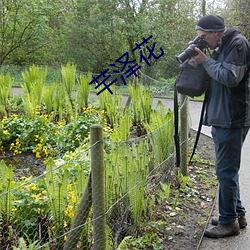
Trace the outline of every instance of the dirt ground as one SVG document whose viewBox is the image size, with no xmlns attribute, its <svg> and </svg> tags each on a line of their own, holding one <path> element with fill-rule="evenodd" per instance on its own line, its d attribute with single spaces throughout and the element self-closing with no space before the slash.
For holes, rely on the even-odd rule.
<svg viewBox="0 0 250 250">
<path fill-rule="evenodd" d="M 163 236 L 164 245 L 164 250 L 192 250 L 199 249 L 207 222 L 214 207 L 217 190 L 217 181 L 215 173 L 214 162 L 215 162 L 214 145 L 212 139 L 205 135 L 201 134 L 197 148 L 197 153 L 194 158 L 194 162 L 190 165 L 188 175 L 192 182 L 189 184 L 179 192 L 179 201 L 176 209 L 174 210 L 172 205 L 167 203 L 165 207 L 162 207 L 167 215 L 168 224 L 167 228 L 161 230 Z M 195 136 L 195 132 L 191 131 L 191 139 L 190 147 L 192 147 Z"/>
</svg>

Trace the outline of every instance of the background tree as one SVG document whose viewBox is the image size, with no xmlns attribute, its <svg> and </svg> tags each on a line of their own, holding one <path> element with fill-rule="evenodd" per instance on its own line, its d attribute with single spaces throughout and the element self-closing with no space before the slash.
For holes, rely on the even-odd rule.
<svg viewBox="0 0 250 250">
<path fill-rule="evenodd" d="M 40 1 L 36 0 L 35 1 L 21 0 L 12 1 L 1 1 L 0 4 L 1 11 L 0 14 L 0 34 L 1 32 L 0 41 L 1 45 L 0 52 L 0 64 L 2 65 L 5 61 L 16 64 L 21 64 L 29 58 L 29 55 L 39 48 L 43 47 L 45 43 L 41 39 L 43 34 L 46 33 L 46 28 L 44 24 L 46 19 L 46 8 L 42 5 Z M 25 48 L 25 54 L 23 50 L 21 50 Z"/>
<path fill-rule="evenodd" d="M 164 50 L 164 56 L 156 60 L 151 57 L 150 62 L 150 67 L 144 62 L 140 63 L 142 72 L 154 78 L 170 78 L 176 76 L 179 70 L 179 65 L 175 57 L 188 46 L 188 42 L 194 39 L 196 35 L 194 28 L 197 19 L 205 14 L 220 14 L 224 16 L 227 23 L 244 24 L 244 32 L 248 33 L 245 20 L 249 19 L 247 9 L 239 8 L 248 2 L 244 0 L 225 0 L 218 5 L 215 0 L 102 0 L 9 0 L 0 2 L 0 29 L 1 35 L 0 64 L 6 64 L 29 65 L 33 64 L 60 65 L 70 62 L 76 64 L 78 69 L 84 72 L 90 71 L 97 74 L 108 68 L 108 66 L 125 53 L 129 51 L 129 58 L 139 63 L 140 54 L 139 50 L 132 51 L 136 43 L 141 43 L 143 38 L 147 38 L 152 35 L 151 42 L 140 47 L 146 58 L 149 53 L 146 46 L 151 46 L 155 41 L 155 53 L 160 53 L 159 47 Z"/>
<path fill-rule="evenodd" d="M 250 39 L 250 2 L 247 0 L 224 0 L 223 8 L 222 13 L 223 17 L 225 17 L 225 20 L 227 27 L 233 26 L 234 25 L 239 27 L 244 35 L 249 39 Z"/>
</svg>

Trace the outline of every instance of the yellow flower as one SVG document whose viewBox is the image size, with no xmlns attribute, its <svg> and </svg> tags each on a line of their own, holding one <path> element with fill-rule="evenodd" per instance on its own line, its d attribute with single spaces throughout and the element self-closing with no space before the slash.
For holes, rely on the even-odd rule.
<svg viewBox="0 0 250 250">
<path fill-rule="evenodd" d="M 30 183 L 30 184 L 26 186 L 26 189 L 29 191 L 33 191 L 37 190 L 37 185 L 33 183 Z"/>
<path fill-rule="evenodd" d="M 72 203 L 76 203 L 76 196 L 74 194 L 71 198 Z"/>
<path fill-rule="evenodd" d="M 17 211 L 17 208 L 13 207 L 12 209 L 12 213 L 13 212 Z"/>
<path fill-rule="evenodd" d="M 35 194 L 31 196 L 37 201 L 40 201 L 41 199 L 41 193 L 37 194 L 35 196 Z"/>
<path fill-rule="evenodd" d="M 3 133 L 5 135 L 9 135 L 10 134 L 8 130 L 4 130 Z"/>
<path fill-rule="evenodd" d="M 64 211 L 65 215 L 70 216 L 68 217 L 72 218 L 74 217 L 73 206 L 72 205 L 68 205 L 66 209 L 66 211 Z"/>
<path fill-rule="evenodd" d="M 41 157 L 40 153 L 38 152 L 36 152 L 36 158 L 40 159 Z"/>
</svg>

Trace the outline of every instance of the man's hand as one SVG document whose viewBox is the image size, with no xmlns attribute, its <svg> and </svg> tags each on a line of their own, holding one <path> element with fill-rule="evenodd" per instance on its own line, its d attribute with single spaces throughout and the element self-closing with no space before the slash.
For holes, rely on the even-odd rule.
<svg viewBox="0 0 250 250">
<path fill-rule="evenodd" d="M 198 48 L 196 46 L 195 49 L 198 54 L 197 56 L 192 57 L 196 62 L 198 64 L 203 64 L 203 63 L 207 56 Z"/>
</svg>

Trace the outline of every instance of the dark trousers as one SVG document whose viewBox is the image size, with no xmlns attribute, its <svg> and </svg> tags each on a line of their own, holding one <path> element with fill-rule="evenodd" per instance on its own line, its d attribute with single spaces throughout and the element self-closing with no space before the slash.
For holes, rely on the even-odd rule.
<svg viewBox="0 0 250 250">
<path fill-rule="evenodd" d="M 245 213 L 245 209 L 242 204 L 240 199 L 239 178 L 239 173 L 241 158 L 241 154 L 242 146 L 248 132 L 249 127 L 231 129 L 227 129 L 219 127 L 212 127 L 212 134 L 213 140 L 215 144 L 216 162 L 216 172 L 219 183 L 219 224 L 229 224 L 234 222 L 238 216 Z"/>
</svg>

